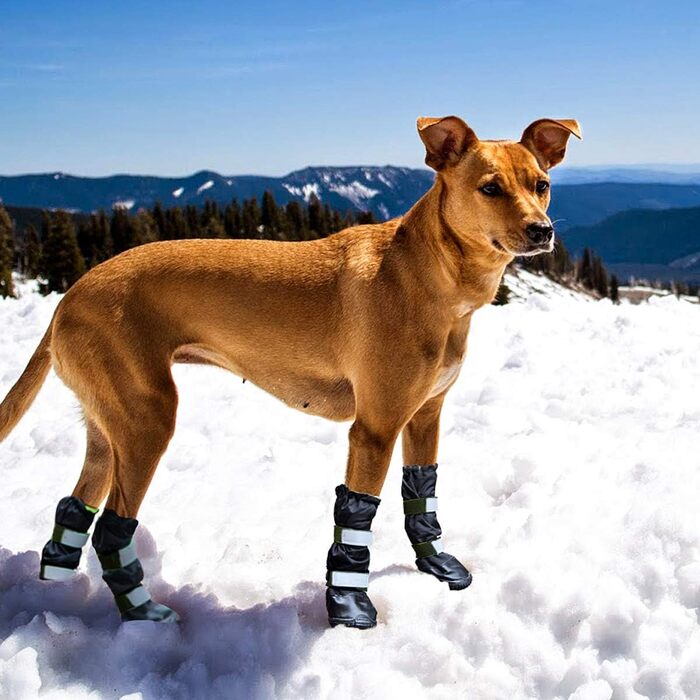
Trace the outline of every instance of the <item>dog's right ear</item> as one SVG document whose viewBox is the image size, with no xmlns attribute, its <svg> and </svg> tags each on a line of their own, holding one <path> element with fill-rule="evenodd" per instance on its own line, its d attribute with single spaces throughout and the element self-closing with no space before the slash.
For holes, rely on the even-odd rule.
<svg viewBox="0 0 700 700">
<path fill-rule="evenodd" d="M 448 165 L 454 165 L 472 144 L 478 140 L 473 130 L 461 119 L 455 116 L 448 116 L 443 118 L 422 117 L 418 118 L 417 125 L 418 133 L 426 148 L 425 163 L 437 171 Z"/>
</svg>

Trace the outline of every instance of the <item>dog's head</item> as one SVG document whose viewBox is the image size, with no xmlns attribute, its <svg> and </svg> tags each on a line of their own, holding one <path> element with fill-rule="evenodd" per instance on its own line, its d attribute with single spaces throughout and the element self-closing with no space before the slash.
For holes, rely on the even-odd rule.
<svg viewBox="0 0 700 700">
<path fill-rule="evenodd" d="M 443 187 L 442 213 L 448 225 L 461 237 L 480 248 L 512 256 L 532 255 L 553 250 L 554 232 L 552 223 L 546 213 L 550 200 L 549 170 L 563 160 L 568 139 L 571 134 L 581 139 L 580 127 L 574 119 L 539 119 L 525 129 L 519 142 L 480 140 L 469 126 L 459 117 L 449 116 L 441 118 L 419 118 L 417 124 L 419 134 L 426 148 L 426 164 L 435 169 Z"/>
</svg>

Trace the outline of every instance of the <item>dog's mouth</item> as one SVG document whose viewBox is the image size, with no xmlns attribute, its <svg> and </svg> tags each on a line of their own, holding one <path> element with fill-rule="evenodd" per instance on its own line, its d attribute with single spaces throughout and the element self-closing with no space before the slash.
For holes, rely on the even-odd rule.
<svg viewBox="0 0 700 700">
<path fill-rule="evenodd" d="M 496 239 L 491 239 L 491 243 L 494 248 L 500 252 L 507 254 L 508 254 L 508 252 L 502 244 Z"/>
</svg>

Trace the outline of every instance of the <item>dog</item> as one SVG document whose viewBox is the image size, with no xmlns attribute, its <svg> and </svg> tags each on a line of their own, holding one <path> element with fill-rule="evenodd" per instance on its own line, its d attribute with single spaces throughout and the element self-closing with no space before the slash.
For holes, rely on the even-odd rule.
<svg viewBox="0 0 700 700">
<path fill-rule="evenodd" d="M 93 543 L 123 620 L 178 621 L 177 612 L 153 601 L 142 583 L 143 571 L 131 541 L 138 522 L 136 517 L 155 470 L 173 434 L 178 398 L 170 367 L 174 362 L 214 364 L 250 381 L 297 410 L 337 421 L 352 421 L 345 483 L 336 489 L 334 541 L 328 554 L 326 600 L 330 623 L 362 628 L 376 625 L 376 612 L 367 594 L 371 527 L 395 442 L 402 433 L 404 472 L 402 486 L 406 531 L 416 553 L 416 566 L 458 590 L 472 582 L 466 567 L 443 550 L 435 493 L 439 423 L 444 397 L 459 375 L 473 313 L 494 299 L 506 266 L 516 257 L 551 252 L 555 233 L 546 212 L 550 199 L 549 170 L 563 160 L 569 136 L 582 137 L 576 120 L 540 119 L 527 126 L 519 141 L 480 140 L 462 118 L 418 118 L 417 130 L 426 150 L 425 162 L 436 171 L 434 186 L 403 216 L 380 224 L 355 226 L 320 240 L 288 243 L 257 240 L 184 240 L 151 243 L 129 250 L 93 268 L 65 294 L 26 369 L 0 405 L 0 440 L 5 439 L 35 398 L 51 366 L 77 397 L 84 413 L 88 450 L 74 493 L 58 502 L 54 533 L 42 552 L 41 578 L 60 581 L 74 574 L 97 509 L 106 498 L 105 510 L 95 525 Z"/>
</svg>

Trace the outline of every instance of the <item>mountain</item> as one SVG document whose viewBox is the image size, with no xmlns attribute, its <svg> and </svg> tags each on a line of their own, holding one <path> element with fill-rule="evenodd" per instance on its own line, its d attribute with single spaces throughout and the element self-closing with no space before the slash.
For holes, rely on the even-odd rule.
<svg viewBox="0 0 700 700">
<path fill-rule="evenodd" d="M 585 247 L 593 248 L 609 267 L 624 277 L 632 275 L 640 277 L 692 281 L 700 281 L 700 207 L 671 209 L 662 211 L 632 210 L 615 214 L 594 225 L 574 227 L 566 231 L 562 237 L 567 247 L 574 253 L 579 253 Z"/>
<path fill-rule="evenodd" d="M 336 209 L 371 210 L 380 220 L 402 215 L 432 185 L 434 174 L 429 170 L 387 166 L 358 166 L 354 167 L 309 167 L 278 177 L 248 175 L 226 176 L 210 171 L 202 171 L 182 178 L 130 175 L 118 175 L 96 178 L 81 177 L 58 173 L 0 177 L 0 200 L 6 204 L 25 207 L 60 208 L 86 212 L 120 206 L 135 210 L 159 201 L 165 206 L 192 204 L 200 206 L 207 200 L 215 200 L 221 203 L 260 195 L 269 189 L 281 204 L 293 199 L 308 201 L 312 194 Z M 610 215 L 631 208 L 659 209 L 700 205 L 700 185 L 639 182 L 578 182 L 574 184 L 559 184 L 554 188 L 551 212 L 553 218 L 559 219 L 558 229 L 595 224 Z M 670 178 L 674 173 L 661 173 Z M 597 170 L 589 177 L 597 177 Z"/>
<path fill-rule="evenodd" d="M 383 220 L 403 213 L 428 189 L 434 179 L 431 171 L 387 166 L 357 167 L 309 167 L 278 178 L 252 175 L 225 176 L 209 171 L 203 171 L 181 178 L 129 175 L 119 175 L 97 178 L 80 177 L 59 173 L 0 177 L 0 200 L 6 204 L 26 207 L 61 208 L 77 211 L 89 211 L 120 206 L 133 210 L 160 201 L 165 207 L 188 204 L 203 205 L 207 199 L 224 203 L 236 198 L 240 200 L 255 196 L 260 197 L 265 190 L 270 190 L 278 202 L 284 203 L 292 199 L 308 201 L 312 195 L 340 210 L 348 209 L 371 210 Z"/>
<path fill-rule="evenodd" d="M 597 223 L 616 213 L 631 209 L 643 209 L 660 210 L 683 207 L 700 206 L 700 186 L 690 185 L 677 185 L 661 183 L 609 183 L 592 183 L 573 185 L 554 185 L 552 192 L 552 202 L 549 213 L 553 220 L 558 220 L 556 227 L 561 231 L 577 226 L 589 226 Z"/>
<path fill-rule="evenodd" d="M 575 184 L 609 182 L 626 183 L 656 183 L 696 185 L 700 184 L 700 165 L 654 165 L 624 166 L 613 166 L 562 167 L 553 171 L 552 179 L 555 184 Z"/>
</svg>

